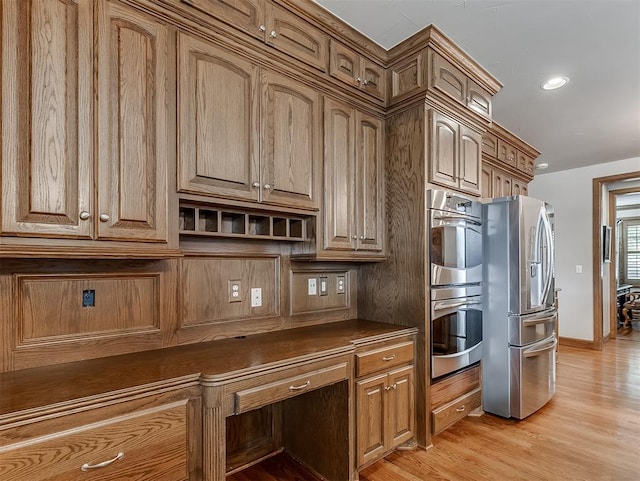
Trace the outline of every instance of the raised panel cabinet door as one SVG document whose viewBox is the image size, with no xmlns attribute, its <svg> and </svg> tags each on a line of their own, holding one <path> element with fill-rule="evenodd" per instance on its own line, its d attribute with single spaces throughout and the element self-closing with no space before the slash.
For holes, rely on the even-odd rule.
<svg viewBox="0 0 640 481">
<path fill-rule="evenodd" d="M 487 154 L 492 157 L 497 158 L 497 137 L 492 134 L 485 132 L 482 137 L 482 152 Z"/>
<path fill-rule="evenodd" d="M 503 178 L 502 187 L 502 196 L 509 196 L 513 195 L 513 179 L 509 176 L 504 174 Z"/>
<path fill-rule="evenodd" d="M 94 200 L 93 173 L 93 0 L 4 0 L 0 5 L 2 12 L 2 197 L 1 232 L 23 236 L 89 238 L 93 235 L 90 217 L 93 213 Z"/>
<path fill-rule="evenodd" d="M 356 140 L 356 119 L 354 109 L 342 103 L 326 97 L 324 102 L 325 142 L 324 169 L 324 233 L 323 248 L 331 250 L 335 249 L 352 250 L 356 248 L 356 236 L 354 218 L 356 210 L 355 204 L 356 158 L 355 146 Z"/>
<path fill-rule="evenodd" d="M 356 52 L 349 48 L 332 39 L 330 40 L 330 60 L 329 71 L 330 75 L 340 80 L 349 85 L 359 87 L 358 78 L 361 80 L 361 58 Z"/>
<path fill-rule="evenodd" d="M 406 442 L 412 438 L 414 433 L 415 402 L 414 395 L 414 371 L 413 366 L 409 366 L 390 372 L 388 376 L 388 383 L 391 388 L 389 392 L 390 399 L 388 404 L 389 408 L 389 412 L 388 416 L 389 426 L 388 434 L 390 437 L 388 444 L 389 447 L 396 447 Z"/>
<path fill-rule="evenodd" d="M 357 132 L 356 139 L 356 173 L 355 177 L 357 189 L 356 196 L 357 250 L 382 251 L 384 244 L 384 189 L 385 185 L 384 170 L 384 137 L 383 124 L 380 119 L 361 112 L 356 112 L 356 119 Z"/>
<path fill-rule="evenodd" d="M 490 119 L 492 116 L 492 97 L 488 91 L 481 87 L 471 79 L 467 79 L 467 90 L 466 103 L 468 107 L 483 116 Z"/>
<path fill-rule="evenodd" d="M 262 40 L 265 34 L 265 0 L 181 0 L 181 2 L 192 6 L 196 9 L 224 22 L 246 33 Z"/>
<path fill-rule="evenodd" d="M 362 60 L 362 89 L 373 96 L 384 101 L 386 88 L 386 77 L 384 69 L 378 65 L 364 58 Z"/>
<path fill-rule="evenodd" d="M 459 186 L 458 179 L 458 164 L 459 152 L 458 131 L 459 125 L 457 122 L 442 114 L 433 110 L 429 110 L 430 121 L 431 127 L 430 132 L 431 174 L 431 182 L 457 188 Z"/>
<path fill-rule="evenodd" d="M 329 37 L 324 32 L 288 11 L 274 4 L 267 6 L 266 43 L 287 54 L 324 72 L 327 70 L 329 47 Z"/>
<path fill-rule="evenodd" d="M 505 174 L 503 172 L 493 169 L 492 172 L 492 197 L 495 198 L 504 197 L 502 196 L 510 195 L 510 193 L 503 193 L 504 185 Z"/>
<path fill-rule="evenodd" d="M 492 169 L 483 165 L 481 175 L 481 197 L 486 198 L 493 198 L 492 191 Z"/>
<path fill-rule="evenodd" d="M 388 448 L 385 443 L 387 438 L 388 421 L 385 416 L 387 399 L 387 373 L 356 382 L 357 422 L 357 463 L 359 467 L 381 456 Z"/>
<path fill-rule="evenodd" d="M 506 142 L 501 139 L 498 139 L 498 153 L 497 158 L 508 165 L 516 168 L 517 156 L 517 150 L 512 146 Z"/>
<path fill-rule="evenodd" d="M 178 191 L 242 200 L 258 201 L 260 193 L 260 172 L 259 168 L 260 146 L 259 108 L 260 104 L 259 67 L 245 59 L 213 45 L 185 34 L 178 34 L 178 78 L 177 99 L 180 106 L 178 114 Z"/>
<path fill-rule="evenodd" d="M 434 52 L 430 52 L 431 56 L 431 79 L 430 86 L 444 93 L 459 102 L 466 103 L 466 86 L 467 78 L 465 74 L 448 61 L 438 54 Z"/>
<path fill-rule="evenodd" d="M 460 137 L 459 182 L 460 188 L 472 194 L 480 195 L 482 168 L 482 141 L 481 134 L 463 125 L 459 126 Z"/>
<path fill-rule="evenodd" d="M 98 111 L 98 189 L 97 226 L 98 238 L 163 242 L 167 240 L 168 205 L 167 177 L 168 159 L 172 144 L 169 140 L 168 71 L 168 60 L 170 45 L 170 34 L 166 26 L 135 10 L 110 2 L 102 1 L 97 3 Z"/>
<path fill-rule="evenodd" d="M 322 146 L 322 113 L 321 98 L 317 91 L 285 76 L 263 69 L 262 76 L 263 80 L 261 169 L 263 185 L 262 201 L 295 208 L 316 209 L 318 201 L 321 152 Z"/>
</svg>

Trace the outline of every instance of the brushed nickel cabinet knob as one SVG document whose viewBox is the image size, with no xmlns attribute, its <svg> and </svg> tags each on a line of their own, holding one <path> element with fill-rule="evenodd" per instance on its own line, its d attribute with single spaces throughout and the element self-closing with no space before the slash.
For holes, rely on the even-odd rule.
<svg viewBox="0 0 640 481">
<path fill-rule="evenodd" d="M 102 222 L 106 222 L 109 221 L 110 217 L 109 215 L 105 213 L 101 213 L 99 216 L 99 220 Z"/>
<path fill-rule="evenodd" d="M 79 218 L 84 221 L 89 219 L 91 217 L 89 212 L 85 211 L 81 211 L 79 214 Z"/>
<path fill-rule="evenodd" d="M 275 30 L 272 30 L 269 35 L 270 38 L 275 38 L 277 35 Z"/>
</svg>

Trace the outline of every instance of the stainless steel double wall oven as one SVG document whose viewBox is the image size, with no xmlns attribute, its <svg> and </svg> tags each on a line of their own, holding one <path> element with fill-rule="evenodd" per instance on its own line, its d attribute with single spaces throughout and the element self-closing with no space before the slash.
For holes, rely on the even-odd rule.
<svg viewBox="0 0 640 481">
<path fill-rule="evenodd" d="M 480 361 L 482 352 L 482 237 L 481 204 L 476 200 L 454 193 L 441 190 L 427 191 L 428 211 L 430 282 L 431 332 L 431 380 L 437 379 Z"/>
</svg>

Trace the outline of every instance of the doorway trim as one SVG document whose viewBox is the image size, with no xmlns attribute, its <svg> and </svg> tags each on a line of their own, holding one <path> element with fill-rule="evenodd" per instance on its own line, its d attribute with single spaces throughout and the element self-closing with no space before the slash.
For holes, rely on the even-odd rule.
<svg viewBox="0 0 640 481">
<path fill-rule="evenodd" d="M 594 178 L 592 186 L 592 219 L 593 223 L 592 228 L 592 268 L 593 290 L 593 317 L 594 321 L 593 328 L 594 339 L 593 348 L 597 350 L 602 350 L 603 344 L 603 284 L 601 276 L 601 255 L 602 249 L 601 226 L 604 225 L 602 215 L 602 188 L 606 185 L 620 181 L 630 179 L 640 178 L 640 171 L 636 171 L 625 173 L 602 177 Z M 611 226 L 611 205 L 609 205 L 609 219 L 606 225 Z M 610 281 L 609 290 L 612 286 Z M 612 239 L 615 240 L 615 233 Z M 611 263 L 610 266 L 615 264 Z"/>
</svg>

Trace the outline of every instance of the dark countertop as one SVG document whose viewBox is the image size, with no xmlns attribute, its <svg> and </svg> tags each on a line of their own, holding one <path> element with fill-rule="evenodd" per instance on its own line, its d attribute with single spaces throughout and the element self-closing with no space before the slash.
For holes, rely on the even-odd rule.
<svg viewBox="0 0 640 481">
<path fill-rule="evenodd" d="M 92 401 L 109 393 L 120 392 L 126 395 L 144 386 L 156 388 L 168 384 L 222 383 L 236 376 L 330 355 L 351 352 L 359 344 L 395 335 L 412 334 L 415 329 L 395 325 L 359 320 L 350 320 L 253 335 L 242 338 L 234 338 L 69 363 L 28 369 L 0 374 L 0 425 L 19 412 L 32 411 L 46 406 L 63 405 L 82 400 Z"/>
</svg>

